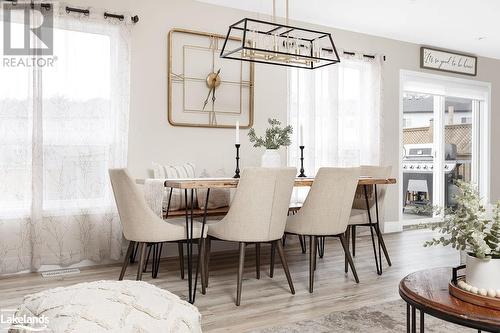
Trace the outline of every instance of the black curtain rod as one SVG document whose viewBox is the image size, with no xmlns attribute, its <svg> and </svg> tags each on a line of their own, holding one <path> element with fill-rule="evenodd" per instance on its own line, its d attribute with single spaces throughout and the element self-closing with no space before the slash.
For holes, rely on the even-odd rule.
<svg viewBox="0 0 500 333">
<path fill-rule="evenodd" d="M 90 10 L 88 9 L 83 9 L 71 7 L 67 6 L 65 9 L 67 13 L 74 12 L 82 14 L 86 16 L 90 15 Z M 106 12 L 104 12 L 104 17 L 105 19 L 109 18 L 113 18 L 118 19 L 122 22 L 125 18 L 126 17 L 123 15 L 115 14 Z M 138 14 L 134 16 L 131 16 L 131 21 L 136 24 L 139 20 Z"/>
<path fill-rule="evenodd" d="M 46 9 L 46 10 L 50 10 L 52 7 L 50 3 L 40 3 L 40 7 Z M 15 6 L 18 4 L 18 0 L 3 0 L 6 2 L 11 2 L 12 5 Z M 34 2 L 31 2 L 31 8 L 34 8 L 35 5 Z"/>
<path fill-rule="evenodd" d="M 354 56 L 356 54 L 355 52 L 343 51 L 343 54 L 348 55 Z M 363 54 L 362 56 L 366 58 L 373 59 L 375 59 L 375 57 L 376 56 L 372 55 Z M 384 62 L 386 60 L 386 56 L 384 54 L 383 58 Z"/>
<path fill-rule="evenodd" d="M 353 52 L 343 51 L 343 54 L 348 55 L 354 56 L 357 53 Z M 363 54 L 362 56 L 366 58 L 375 59 L 375 57 L 376 56 L 372 55 Z"/>
<path fill-rule="evenodd" d="M 89 16 L 90 12 L 90 10 L 88 9 L 84 9 L 66 6 L 65 9 L 66 13 L 68 13 L 72 12 L 82 14 L 85 16 Z M 107 12 L 106 13 L 105 11 L 104 16 L 105 19 L 109 18 L 113 18 L 118 19 L 122 22 L 125 18 L 126 17 L 123 15 L 115 14 Z M 53 6 L 49 3 L 40 3 L 40 7 L 45 9 L 46 10 L 50 10 Z M 134 16 L 131 16 L 131 21 L 136 24 L 139 20 L 138 14 Z M 2 0 L 10 3 L 11 1 L 12 5 L 16 5 L 18 1 L 19 0 Z M 30 6 L 34 7 L 34 2 L 32 2 Z"/>
<path fill-rule="evenodd" d="M 88 16 L 90 13 L 91 12 L 87 9 L 83 9 L 70 7 L 66 6 L 65 11 L 69 14 L 70 12 L 74 12 L 78 13 L 83 14 L 86 16 Z"/>
</svg>

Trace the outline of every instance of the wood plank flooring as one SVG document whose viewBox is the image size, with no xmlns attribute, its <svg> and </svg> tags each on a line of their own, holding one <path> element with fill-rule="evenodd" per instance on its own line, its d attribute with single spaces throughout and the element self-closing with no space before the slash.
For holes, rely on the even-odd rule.
<svg viewBox="0 0 500 333">
<path fill-rule="evenodd" d="M 209 287 L 206 295 L 202 295 L 200 286 L 195 301 L 203 316 L 203 332 L 242 332 L 252 329 L 279 325 L 320 316 L 334 311 L 354 309 L 398 299 L 398 284 L 401 278 L 410 272 L 425 268 L 457 265 L 459 261 L 458 253 L 451 249 L 439 247 L 425 248 L 421 244 L 435 234 L 428 230 L 413 230 L 400 233 L 384 235 L 393 264 L 391 268 L 384 262 L 384 273 L 379 277 L 376 272 L 370 238 L 366 236 L 358 237 L 355 261 L 360 283 L 356 284 L 351 274 L 344 274 L 344 258 L 340 243 L 337 239 L 327 239 L 324 259 L 318 259 L 313 295 L 308 292 L 308 256 L 301 253 L 297 238 L 289 235 L 285 249 L 297 295 L 290 294 L 284 273 L 277 259 L 274 278 L 269 278 L 269 246 L 263 246 L 261 250 L 261 280 L 255 280 L 255 267 L 254 246 L 247 248 L 247 256 L 243 286 L 241 306 L 236 307 L 234 303 L 236 291 L 237 251 L 212 254 Z M 0 279 L 0 308 L 12 308 L 20 303 L 24 295 L 59 286 L 66 286 L 81 282 L 106 279 L 117 280 L 120 270 L 120 265 L 107 265 L 82 269 L 80 274 L 57 279 L 43 279 L 36 273 L 19 275 Z M 153 280 L 150 273 L 144 273 L 144 280 L 174 293 L 184 298 L 187 296 L 187 281 L 180 279 L 177 259 L 168 259 L 161 263 L 158 279 Z M 126 279 L 135 279 L 136 265 L 131 265 L 127 272 Z"/>
</svg>

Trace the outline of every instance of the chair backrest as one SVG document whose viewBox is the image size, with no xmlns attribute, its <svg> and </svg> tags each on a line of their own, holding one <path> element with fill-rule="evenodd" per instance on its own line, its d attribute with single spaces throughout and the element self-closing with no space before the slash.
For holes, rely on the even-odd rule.
<svg viewBox="0 0 500 333">
<path fill-rule="evenodd" d="M 373 166 L 365 165 L 360 167 L 361 171 L 361 176 L 365 176 L 381 178 L 388 178 L 391 176 L 392 166 Z M 364 196 L 364 192 L 361 192 L 360 195 L 357 195 L 353 203 L 352 208 L 357 209 L 366 209 L 366 200 Z M 378 205 L 380 210 L 382 210 L 384 206 L 384 202 L 387 186 L 377 186 L 378 196 Z M 374 206 L 375 202 L 373 195 L 369 195 L 369 205 L 371 209 Z"/>
<path fill-rule="evenodd" d="M 343 233 L 347 228 L 351 209 L 360 173 L 360 168 L 341 168 L 325 167 L 319 169 L 315 178 L 313 184 L 303 205 L 295 217 L 304 223 L 305 234 L 314 235 L 335 235 Z"/>
<path fill-rule="evenodd" d="M 291 195 L 293 188 L 296 172 L 296 168 L 246 168 L 242 170 L 240 181 L 228 213 L 221 223 L 225 223 L 225 228 L 224 233 L 227 239 L 247 242 L 270 241 L 279 239 L 283 236 Z"/>
<path fill-rule="evenodd" d="M 163 222 L 149 207 L 146 202 L 144 195 L 126 169 L 121 168 L 117 169 L 109 169 L 109 174 L 122 226 L 124 237 L 128 240 L 137 241 L 147 239 L 149 233 L 155 231 L 158 222 Z"/>
</svg>

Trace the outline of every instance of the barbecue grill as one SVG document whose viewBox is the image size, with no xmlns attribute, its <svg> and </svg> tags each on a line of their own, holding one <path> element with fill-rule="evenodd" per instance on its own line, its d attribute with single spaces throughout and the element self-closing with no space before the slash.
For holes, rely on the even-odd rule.
<svg viewBox="0 0 500 333">
<path fill-rule="evenodd" d="M 421 207 L 433 203 L 433 182 L 434 160 L 435 153 L 433 144 L 406 144 L 404 147 L 404 155 L 402 163 L 403 175 L 403 213 L 406 208 Z M 445 144 L 445 161 L 443 166 L 443 170 L 445 175 L 445 206 L 450 207 L 453 203 L 452 193 L 455 193 L 456 186 L 454 184 L 454 180 L 458 178 L 457 167 L 457 148 L 455 144 Z"/>
</svg>

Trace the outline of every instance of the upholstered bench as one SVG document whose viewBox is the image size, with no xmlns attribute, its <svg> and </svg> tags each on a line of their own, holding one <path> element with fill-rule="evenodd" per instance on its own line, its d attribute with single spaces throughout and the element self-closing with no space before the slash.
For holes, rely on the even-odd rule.
<svg viewBox="0 0 500 333">
<path fill-rule="evenodd" d="M 17 315 L 31 318 L 45 316 L 48 322 L 48 331 L 56 333 L 69 332 L 119 332 L 124 333 L 131 332 L 201 332 L 201 316 L 196 307 L 182 300 L 178 296 L 147 283 L 139 281 L 98 281 L 51 289 L 25 297 L 23 304 L 18 308 Z"/>
</svg>

